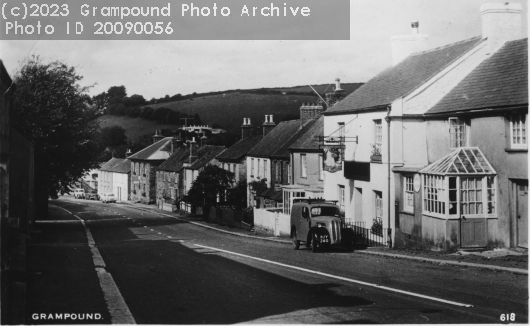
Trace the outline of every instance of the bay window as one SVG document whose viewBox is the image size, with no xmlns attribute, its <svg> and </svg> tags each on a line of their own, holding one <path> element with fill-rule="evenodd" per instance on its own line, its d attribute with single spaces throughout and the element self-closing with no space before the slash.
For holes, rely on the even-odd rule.
<svg viewBox="0 0 530 326">
<path fill-rule="evenodd" d="M 492 167 L 479 149 L 475 148 L 463 148 L 459 149 L 421 170 L 422 175 L 423 213 L 441 217 L 448 217 L 459 218 L 460 216 L 473 217 L 496 216 L 496 204 L 496 172 Z"/>
</svg>

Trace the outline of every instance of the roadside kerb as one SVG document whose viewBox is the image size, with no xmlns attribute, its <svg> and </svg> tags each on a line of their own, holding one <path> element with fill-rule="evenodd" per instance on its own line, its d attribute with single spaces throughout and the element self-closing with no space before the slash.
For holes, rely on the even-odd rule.
<svg viewBox="0 0 530 326">
<path fill-rule="evenodd" d="M 497 270 L 505 271 L 518 274 L 528 275 L 528 270 L 515 268 L 506 267 L 483 264 L 480 264 L 447 260 L 434 259 L 422 257 L 418 257 L 396 254 L 384 253 L 369 251 L 356 251 L 359 253 L 371 255 L 383 256 L 387 257 L 412 260 L 418 261 L 434 263 L 442 265 L 447 265 L 460 266 L 480 268 L 484 269 Z"/>
<path fill-rule="evenodd" d="M 96 245 L 89 227 L 86 226 L 86 221 L 70 211 L 57 205 L 50 205 L 59 208 L 74 216 L 83 226 L 86 233 L 88 245 L 90 247 L 93 258 L 94 267 L 98 278 L 111 319 L 111 324 L 136 324 L 136 322 L 117 286 L 111 274 L 106 271 L 106 265 Z"/>
<path fill-rule="evenodd" d="M 167 214 L 148 209 L 144 209 L 136 207 L 132 207 L 135 209 L 164 216 L 170 217 L 178 220 L 199 226 L 210 229 L 220 232 L 229 234 L 237 236 L 257 239 L 289 244 L 291 243 L 291 241 L 272 238 L 263 237 L 244 234 L 225 230 L 206 225 L 198 222 L 190 221 L 177 216 Z"/>
<path fill-rule="evenodd" d="M 416 261 L 434 263 L 442 265 L 448 265 L 470 267 L 493 270 L 500 271 L 504 271 L 519 274 L 528 275 L 528 270 L 515 268 L 473 263 L 444 260 L 410 256 L 397 254 L 392 254 L 369 251 L 354 251 L 357 253 L 395 258 L 412 260 Z M 190 221 L 176 216 L 158 212 L 153 210 L 134 207 L 135 209 L 165 216 L 189 223 L 206 228 L 225 233 L 238 236 L 282 243 L 287 244 L 291 244 L 291 241 L 279 239 L 258 236 L 254 236 L 220 229 L 197 222 Z"/>
</svg>

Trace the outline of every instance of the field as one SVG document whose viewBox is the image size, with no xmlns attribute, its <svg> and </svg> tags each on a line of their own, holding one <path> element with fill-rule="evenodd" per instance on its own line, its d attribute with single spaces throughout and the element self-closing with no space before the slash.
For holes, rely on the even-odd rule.
<svg viewBox="0 0 530 326">
<path fill-rule="evenodd" d="M 150 105 L 149 106 L 155 109 L 165 107 L 174 110 L 186 113 L 189 115 L 199 114 L 203 123 L 211 125 L 216 122 L 229 132 L 234 132 L 239 133 L 243 118 L 251 118 L 251 121 L 254 126 L 263 124 L 264 119 L 264 115 L 273 115 L 274 121 L 279 121 L 289 116 L 299 117 L 299 109 L 303 102 L 316 102 L 316 96 L 294 95 L 262 94 L 240 93 L 227 93 L 225 94 L 206 96 L 180 101 Z M 193 120 L 188 123 L 193 125 Z"/>
<path fill-rule="evenodd" d="M 140 118 L 132 118 L 125 116 L 118 116 L 106 115 L 98 118 L 97 120 L 102 128 L 116 125 L 120 126 L 126 130 L 126 135 L 129 140 L 137 139 L 146 134 L 153 135 L 155 134 L 155 130 L 162 129 L 176 129 L 177 126 L 169 124 L 161 124 L 155 121 L 148 120 Z"/>
<path fill-rule="evenodd" d="M 229 132 L 238 134 L 244 118 L 251 118 L 251 123 L 255 126 L 260 126 L 264 121 L 264 115 L 273 115 L 274 122 L 290 119 L 295 119 L 299 117 L 301 103 L 316 102 L 318 98 L 314 93 L 310 95 L 306 93 L 312 90 L 307 86 L 296 86 L 285 88 L 268 88 L 268 90 L 278 90 L 284 92 L 299 92 L 299 95 L 266 94 L 259 94 L 248 92 L 229 91 L 212 95 L 199 95 L 195 98 L 172 102 L 146 105 L 154 109 L 165 108 L 186 113 L 190 115 L 198 114 L 204 124 L 212 125 L 216 122 Z M 177 129 L 176 125 L 159 123 L 155 121 L 147 120 L 140 118 L 132 118 L 125 116 L 106 116 L 98 117 L 101 127 L 120 125 L 125 129 L 128 139 L 136 139 L 147 134 L 153 134 L 158 129 Z M 347 95 L 360 86 L 360 83 L 340 84 Z M 327 92 L 332 91 L 334 85 L 317 85 L 313 88 L 322 93 L 327 87 Z M 194 121 L 188 121 L 188 125 L 193 125 Z"/>
</svg>

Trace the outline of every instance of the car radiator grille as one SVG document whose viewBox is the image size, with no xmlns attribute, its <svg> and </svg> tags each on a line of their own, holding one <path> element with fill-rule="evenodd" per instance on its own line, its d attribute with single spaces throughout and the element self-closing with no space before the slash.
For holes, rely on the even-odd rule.
<svg viewBox="0 0 530 326">
<path fill-rule="evenodd" d="M 331 223 L 330 238 L 332 244 L 337 243 L 340 241 L 340 224 L 336 221 L 332 221 Z"/>
</svg>

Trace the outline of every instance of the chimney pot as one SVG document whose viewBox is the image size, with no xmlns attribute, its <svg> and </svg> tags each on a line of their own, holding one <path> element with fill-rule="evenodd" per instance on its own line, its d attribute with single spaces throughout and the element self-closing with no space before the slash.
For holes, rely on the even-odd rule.
<svg viewBox="0 0 530 326">
<path fill-rule="evenodd" d="M 417 52 L 421 51 L 426 49 L 428 39 L 428 35 L 420 34 L 418 30 L 419 22 L 414 20 L 411 24 L 413 30 L 412 34 L 405 35 L 391 36 L 392 60 L 393 67 L 402 61 L 411 54 Z"/>
</svg>

